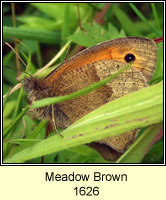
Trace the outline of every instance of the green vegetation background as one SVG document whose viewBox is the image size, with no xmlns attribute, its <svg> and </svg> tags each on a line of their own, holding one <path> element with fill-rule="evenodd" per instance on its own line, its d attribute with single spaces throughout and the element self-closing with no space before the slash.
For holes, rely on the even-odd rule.
<svg viewBox="0 0 166 200">
<path fill-rule="evenodd" d="M 84 31 L 79 30 L 78 8 L 76 3 L 17 3 L 13 4 L 15 8 L 16 27 L 13 27 L 12 18 L 11 4 L 7 3 L 3 3 L 3 38 L 5 42 L 13 43 L 15 37 L 23 42 L 18 45 L 19 51 L 19 55 L 24 59 L 28 66 L 26 71 L 33 74 L 40 69 L 54 57 L 61 48 L 62 50 L 61 57 L 48 69 L 43 71 L 39 76 L 45 76 L 61 62 L 65 59 L 67 48 L 71 47 L 71 51 L 68 57 L 76 53 L 80 47 L 79 45 L 86 47 L 92 46 L 103 41 L 128 36 L 145 37 L 153 39 L 162 36 L 163 30 L 163 3 L 112 3 L 110 5 L 103 3 L 79 3 L 80 20 Z M 37 120 L 28 115 L 23 108 L 27 107 L 27 95 L 22 88 L 16 92 L 6 97 L 3 103 L 4 108 L 3 117 L 4 138 L 3 151 L 4 162 L 15 163 L 13 162 L 37 163 L 41 163 L 41 156 L 45 155 L 44 163 L 111 163 L 106 161 L 96 152 L 83 144 L 96 139 L 97 136 L 102 137 L 102 134 L 108 135 L 112 133 L 97 133 L 93 134 L 91 129 L 86 133 L 89 137 L 67 143 L 65 143 L 63 139 L 53 133 L 49 135 L 49 139 L 44 140 L 46 122 Z M 135 144 L 117 163 L 163 163 L 163 141 L 161 129 L 162 129 L 162 102 L 161 98 L 162 88 L 161 80 L 163 79 L 163 45 L 161 42 L 158 46 L 158 59 L 157 68 L 151 83 L 157 85 L 151 90 L 147 90 L 152 96 L 160 99 L 154 101 L 147 109 L 149 113 L 157 118 L 151 120 L 151 124 L 158 123 L 153 126 L 148 126 L 144 123 L 140 124 L 131 124 L 130 128 L 137 126 L 144 127 L 140 132 L 140 138 Z M 25 75 L 24 73 L 16 79 L 19 72 L 16 68 L 15 54 L 3 43 L 3 94 L 9 93 L 10 88 L 18 84 Z M 65 136 L 72 137 L 73 132 L 69 129 Z M 124 119 L 127 116 L 132 117 L 133 113 L 124 113 Z M 147 153 L 147 150 L 155 140 L 157 141 Z M 105 6 L 109 8 L 102 16 L 101 12 L 105 10 Z M 96 121 L 89 126 L 94 128 L 95 124 L 100 122 Z M 139 108 L 140 116 L 145 115 L 140 110 L 144 108 Z M 25 72 L 25 68 L 21 66 L 21 70 Z M 127 99 L 128 105 L 130 104 L 129 99 Z M 9 66 L 12 70 L 4 66 Z M 120 130 L 117 134 L 121 133 L 122 130 Z M 138 101 L 140 101 L 138 93 Z"/>
</svg>

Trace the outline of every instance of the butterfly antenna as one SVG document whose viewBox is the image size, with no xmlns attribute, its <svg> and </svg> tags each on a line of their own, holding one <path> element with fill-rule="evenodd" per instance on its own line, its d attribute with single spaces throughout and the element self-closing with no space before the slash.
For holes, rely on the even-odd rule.
<svg viewBox="0 0 166 200">
<path fill-rule="evenodd" d="M 5 42 L 6 45 L 13 50 L 13 51 L 23 64 L 25 67 L 26 69 L 27 65 L 25 63 L 15 50 L 9 43 Z"/>
</svg>

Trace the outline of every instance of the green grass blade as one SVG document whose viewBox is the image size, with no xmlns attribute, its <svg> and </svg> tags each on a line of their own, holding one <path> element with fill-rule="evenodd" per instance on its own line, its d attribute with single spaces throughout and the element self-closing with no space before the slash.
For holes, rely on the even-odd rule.
<svg viewBox="0 0 166 200">
<path fill-rule="evenodd" d="M 28 110 L 28 106 L 27 105 L 24 109 L 16 118 L 11 124 L 12 125 L 10 125 L 4 130 L 3 134 L 3 138 L 5 138 L 12 129 L 12 127 L 13 129 L 16 124 L 24 115 Z"/>
<path fill-rule="evenodd" d="M 162 123 L 161 123 L 150 126 L 148 129 L 147 128 L 144 132 L 132 146 L 120 157 L 116 163 L 140 163 L 140 162 L 143 158 L 149 149 L 149 148 L 153 142 L 154 138 L 156 137 L 162 127 Z"/>
<path fill-rule="evenodd" d="M 159 30 L 160 28 L 160 23 L 158 14 L 156 8 L 155 3 L 151 3 L 151 6 L 155 20 L 156 24 L 156 26 Z"/>
<path fill-rule="evenodd" d="M 152 31 L 156 33 L 156 35 L 161 36 L 162 35 L 160 31 L 150 22 L 149 23 L 149 19 L 148 21 L 144 16 L 136 7 L 133 3 L 129 3 L 130 6 L 140 19 L 146 24 L 148 25 L 146 26 L 150 26 L 149 27 Z"/>
<path fill-rule="evenodd" d="M 161 83 L 151 86 L 130 94 L 122 97 L 114 101 L 108 103 L 85 116 L 72 125 L 60 133 L 65 137 L 63 138 L 58 135 L 53 136 L 34 145 L 33 147 L 27 148 L 20 152 L 5 160 L 4 162 L 8 163 L 23 162 L 30 159 L 56 152 L 69 148 L 81 145 L 82 144 L 89 143 L 93 141 L 102 139 L 106 137 L 116 135 L 139 127 L 143 127 L 152 124 L 157 123 L 162 121 L 163 117 L 163 94 L 162 81 Z"/>
<path fill-rule="evenodd" d="M 121 10 L 117 5 L 114 5 L 114 9 L 113 10 L 114 14 L 119 21 L 122 28 L 131 36 L 135 36 L 139 35 L 140 37 L 141 33 L 138 28 L 136 24 L 132 22 L 131 18 L 127 15 L 125 11 Z"/>
<path fill-rule="evenodd" d="M 3 29 L 3 33 L 4 39 L 12 38 L 25 39 L 35 40 L 39 42 L 51 44 L 59 44 L 60 38 L 60 32 L 56 31 L 57 32 L 41 30 L 36 30 L 28 29 L 18 28 L 8 27 L 4 26 Z"/>
</svg>

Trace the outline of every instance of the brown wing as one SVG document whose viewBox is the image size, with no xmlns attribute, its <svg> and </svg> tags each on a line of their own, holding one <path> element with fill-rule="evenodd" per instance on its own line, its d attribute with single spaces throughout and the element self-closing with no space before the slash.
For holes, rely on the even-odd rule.
<svg viewBox="0 0 166 200">
<path fill-rule="evenodd" d="M 90 93 L 72 100 L 61 103 L 57 105 L 58 110 L 62 112 L 66 119 L 69 119 L 66 124 L 70 124 L 81 118 L 83 116 L 109 101 L 111 101 L 131 92 L 135 91 L 147 86 L 147 81 L 149 81 L 153 74 L 156 64 L 156 46 L 153 41 L 141 38 L 122 38 L 97 45 L 84 51 L 65 62 L 56 70 L 51 73 L 45 80 L 45 85 L 52 87 L 51 96 L 59 96 L 68 94 L 77 91 L 109 76 L 124 66 L 127 61 L 125 59 L 127 54 L 135 56 L 132 63 L 132 67 L 111 82 L 101 88 Z M 116 152 L 116 155 L 119 155 L 126 150 L 135 138 L 137 132 L 135 129 L 134 131 L 130 131 L 121 135 L 110 137 L 94 143 L 96 148 L 107 159 L 113 155 L 112 152 Z M 105 145 L 106 147 L 101 151 L 100 145 Z M 61 121 L 61 119 L 57 119 L 57 123 Z M 62 128 L 66 128 L 65 124 Z M 110 152 L 110 148 L 114 150 Z"/>
<path fill-rule="evenodd" d="M 80 67 L 85 66 L 94 62 L 109 59 L 122 62 L 122 63 L 126 63 L 125 56 L 129 54 L 133 54 L 135 56 L 135 60 L 133 62 L 133 66 L 134 66 L 138 69 L 143 72 L 144 75 L 149 81 L 151 72 L 155 70 L 156 64 L 156 45 L 153 40 L 146 39 L 144 38 L 132 37 L 128 37 L 126 38 L 121 38 L 104 42 L 96 45 L 90 48 L 88 48 L 79 53 L 72 57 L 68 60 L 63 63 L 56 69 L 51 72 L 45 79 L 45 84 L 49 86 L 52 86 L 56 80 L 60 78 L 65 73 L 68 71 L 80 68 Z"/>
</svg>

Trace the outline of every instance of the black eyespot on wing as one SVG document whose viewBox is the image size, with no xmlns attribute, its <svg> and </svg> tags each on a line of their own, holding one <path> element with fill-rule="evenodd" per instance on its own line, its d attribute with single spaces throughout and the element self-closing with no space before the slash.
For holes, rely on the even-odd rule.
<svg viewBox="0 0 166 200">
<path fill-rule="evenodd" d="M 135 60 L 136 59 L 134 55 L 129 53 L 130 54 L 126 54 L 126 56 L 124 58 L 127 63 L 128 63 Z"/>
</svg>

